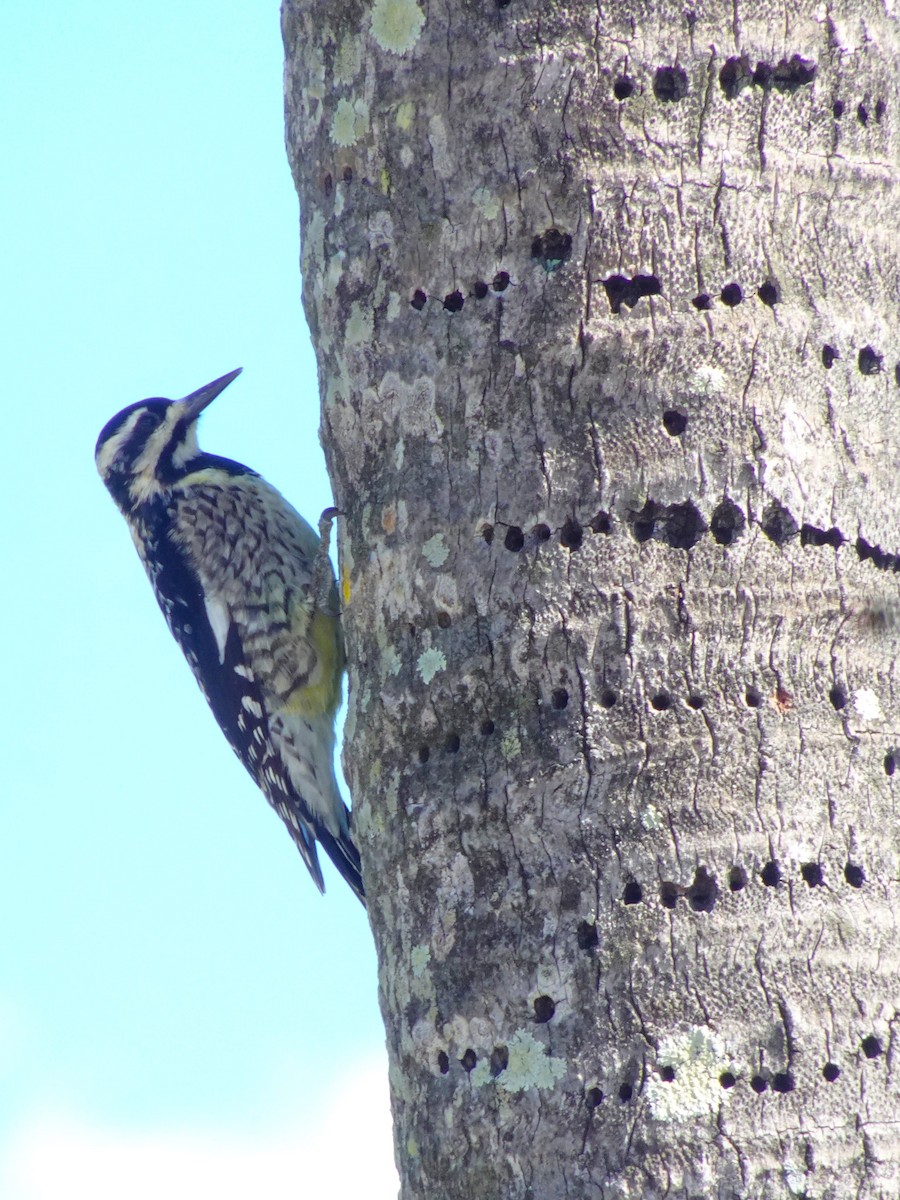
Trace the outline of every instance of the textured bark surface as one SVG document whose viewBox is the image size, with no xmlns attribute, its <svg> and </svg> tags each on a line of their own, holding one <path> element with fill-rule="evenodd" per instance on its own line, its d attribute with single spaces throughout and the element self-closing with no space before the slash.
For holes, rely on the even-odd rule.
<svg viewBox="0 0 900 1200">
<path fill-rule="evenodd" d="M 403 1200 L 587 1197 L 897 1197 L 900 1193 L 897 749 L 900 382 L 897 18 L 869 0 L 780 3 L 623 4 L 286 0 L 288 146 L 301 201 L 305 305 L 318 351 L 325 445 L 339 507 L 351 691 L 345 755 L 378 952 Z"/>
</svg>

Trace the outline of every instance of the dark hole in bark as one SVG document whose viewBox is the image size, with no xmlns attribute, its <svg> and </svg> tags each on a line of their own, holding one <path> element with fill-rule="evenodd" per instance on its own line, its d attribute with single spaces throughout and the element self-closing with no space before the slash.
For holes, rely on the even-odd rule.
<svg viewBox="0 0 900 1200">
<path fill-rule="evenodd" d="M 504 292 L 509 285 L 510 277 L 507 271 L 499 271 L 494 277 L 492 281 L 492 289 L 496 292 Z"/>
<path fill-rule="evenodd" d="M 563 546 L 571 551 L 579 550 L 583 541 L 583 528 L 580 523 L 573 518 L 568 518 L 562 528 L 560 535 L 560 541 Z"/>
<path fill-rule="evenodd" d="M 473 1049 L 467 1048 L 459 1062 L 467 1072 L 471 1072 L 477 1064 L 477 1056 Z"/>
<path fill-rule="evenodd" d="M 449 628 L 452 623 L 452 619 L 449 613 L 445 611 L 440 611 L 437 616 L 437 623 L 440 628 Z"/>
<path fill-rule="evenodd" d="M 485 542 L 489 545 L 493 542 L 494 534 L 494 527 L 489 524 L 485 524 L 481 530 L 481 534 Z"/>
<path fill-rule="evenodd" d="M 800 538 L 802 546 L 827 546 L 837 550 L 847 540 L 841 530 L 836 527 L 832 527 L 827 530 L 805 523 L 800 527 Z"/>
<path fill-rule="evenodd" d="M 776 501 L 770 504 L 763 513 L 761 523 L 763 531 L 772 542 L 779 546 L 783 546 L 786 542 L 799 533 L 799 527 L 793 516 L 783 505 Z"/>
<path fill-rule="evenodd" d="M 638 274 L 631 278 L 616 274 L 602 281 L 612 313 L 620 313 L 622 305 L 633 309 L 642 297 L 660 295 L 662 291 L 660 280 L 655 275 Z"/>
<path fill-rule="evenodd" d="M 430 750 L 428 745 L 421 745 L 418 749 L 418 756 L 419 762 L 423 764 L 428 762 L 430 757 Z"/>
<path fill-rule="evenodd" d="M 656 529 L 656 523 L 661 510 L 653 501 L 648 500 L 639 512 L 633 514 L 631 524 L 634 537 L 640 543 L 646 542 L 652 538 Z"/>
<path fill-rule="evenodd" d="M 680 436 L 686 428 L 688 423 L 688 419 L 687 415 L 676 410 L 668 410 L 663 413 L 662 419 L 665 430 L 670 436 L 675 437 Z"/>
<path fill-rule="evenodd" d="M 678 886 L 670 881 L 663 881 L 660 886 L 660 902 L 663 907 L 669 910 L 675 909 L 680 890 Z"/>
<path fill-rule="evenodd" d="M 811 889 L 822 885 L 824 879 L 822 867 L 819 863 L 813 862 L 802 864 L 800 869 L 802 878 Z"/>
<path fill-rule="evenodd" d="M 688 698 L 687 703 L 690 708 L 694 710 L 699 710 L 703 708 L 705 703 L 704 698 L 700 693 L 692 693 Z"/>
<path fill-rule="evenodd" d="M 878 354 L 869 344 L 860 350 L 858 356 L 858 368 L 861 374 L 868 376 L 876 375 L 882 370 L 883 360 L 883 356 Z"/>
<path fill-rule="evenodd" d="M 496 1078 L 508 1067 L 509 1057 L 508 1048 L 504 1045 L 494 1047 L 491 1053 L 489 1063 L 489 1068 L 491 1077 Z"/>
<path fill-rule="evenodd" d="M 860 561 L 870 560 L 877 570 L 898 571 L 898 556 L 885 551 L 878 545 L 872 546 L 863 537 L 858 537 L 855 544 L 856 551 Z"/>
<path fill-rule="evenodd" d="M 598 1087 L 592 1087 L 587 1090 L 585 1097 L 586 1104 L 589 1109 L 593 1109 L 597 1107 L 602 1103 L 604 1096 L 602 1090 Z"/>
<path fill-rule="evenodd" d="M 761 707 L 762 703 L 762 695 L 755 687 L 748 687 L 745 693 L 745 702 L 748 707 L 756 709 Z"/>
<path fill-rule="evenodd" d="M 857 888 L 861 888 L 865 881 L 865 873 L 861 866 L 848 862 L 845 866 L 844 871 L 845 881 L 852 887 Z"/>
<path fill-rule="evenodd" d="M 707 527 L 699 511 L 692 502 L 686 501 L 670 505 L 663 509 L 658 536 L 666 544 L 673 548 L 688 550 L 694 547 L 706 531 Z"/>
<path fill-rule="evenodd" d="M 626 883 L 623 892 L 623 900 L 626 905 L 636 905 L 640 903 L 642 899 L 642 891 L 641 887 L 637 882 L 632 880 Z"/>
<path fill-rule="evenodd" d="M 776 1093 L 785 1094 L 792 1092 L 796 1087 L 794 1078 L 790 1072 L 779 1072 L 774 1075 L 772 1082 L 773 1089 Z"/>
<path fill-rule="evenodd" d="M 777 285 L 770 281 L 766 281 L 756 290 L 759 298 L 766 306 L 773 307 L 780 301 L 780 297 Z"/>
<path fill-rule="evenodd" d="M 417 289 L 414 292 L 410 302 L 412 307 L 418 311 L 422 310 L 427 302 L 427 297 L 423 290 Z"/>
<path fill-rule="evenodd" d="M 876 122 L 880 123 L 882 120 L 886 111 L 886 102 L 881 99 L 876 101 L 874 112 Z"/>
<path fill-rule="evenodd" d="M 449 753 L 454 754 L 458 752 L 461 744 L 459 735 L 456 733 L 450 733 L 445 742 L 445 750 Z"/>
<path fill-rule="evenodd" d="M 622 101 L 628 98 L 633 94 L 635 86 L 633 81 L 628 76 L 620 76 L 615 80 L 613 88 L 614 95 L 617 100 Z"/>
<path fill-rule="evenodd" d="M 720 294 L 721 301 L 728 307 L 733 308 L 737 306 L 742 302 L 743 296 L 743 291 L 738 283 L 733 282 L 724 286 Z"/>
<path fill-rule="evenodd" d="M 836 684 L 830 689 L 828 694 L 829 700 L 835 710 L 840 710 L 844 708 L 848 701 L 847 693 L 844 687 Z"/>
<path fill-rule="evenodd" d="M 543 543 L 549 540 L 551 536 L 551 530 L 548 525 L 541 523 L 535 526 L 532 532 L 538 542 Z"/>
<path fill-rule="evenodd" d="M 323 178 L 323 189 L 326 195 L 330 195 L 333 189 L 333 178 L 330 172 L 327 172 Z"/>
<path fill-rule="evenodd" d="M 534 1000 L 533 1005 L 536 1023 L 548 1023 L 553 1017 L 555 1013 L 555 1003 L 552 998 L 546 995 L 541 995 Z"/>
<path fill-rule="evenodd" d="M 764 885 L 768 887 L 777 887 L 780 883 L 782 877 L 780 867 L 776 861 L 771 860 L 765 864 L 760 873 L 760 877 Z"/>
<path fill-rule="evenodd" d="M 489 719 L 482 722 L 480 729 L 481 734 L 486 737 L 492 735 L 495 730 L 495 723 Z"/>
<path fill-rule="evenodd" d="M 747 872 L 739 866 L 731 867 L 728 880 L 729 888 L 732 892 L 738 892 L 742 890 L 746 887 L 748 880 Z"/>
<path fill-rule="evenodd" d="M 834 362 L 840 358 L 839 350 L 828 344 L 824 344 L 821 355 L 823 364 L 827 370 L 832 368 Z"/>
<path fill-rule="evenodd" d="M 832 1062 L 827 1062 L 822 1069 L 822 1074 L 826 1081 L 830 1083 L 836 1081 L 840 1074 L 840 1069 L 836 1063 Z"/>
<path fill-rule="evenodd" d="M 602 510 L 597 512 L 588 525 L 594 533 L 607 535 L 611 532 L 612 524 L 610 514 Z"/>
<path fill-rule="evenodd" d="M 731 545 L 742 533 L 746 524 L 746 520 L 742 511 L 732 500 L 726 498 L 718 504 L 712 514 L 710 522 L 710 530 L 715 541 L 721 545 Z"/>
<path fill-rule="evenodd" d="M 601 692 L 600 699 L 600 704 L 605 709 L 611 709 L 617 702 L 617 693 L 611 689 L 605 689 Z"/>
<path fill-rule="evenodd" d="M 562 232 L 554 227 L 547 229 L 543 234 L 535 236 L 532 242 L 531 253 L 533 259 L 537 260 L 548 274 L 558 269 L 571 256 L 572 244 L 571 234 Z"/>
<path fill-rule="evenodd" d="M 462 294 L 459 290 L 455 291 L 446 295 L 443 302 L 444 309 L 452 313 L 458 312 L 463 308 L 464 302 L 464 298 Z"/>
<path fill-rule="evenodd" d="M 692 910 L 696 912 L 711 912 L 715 905 L 718 894 L 718 886 L 705 867 L 701 866 L 696 869 L 693 882 L 686 890 L 685 894 Z"/>
<path fill-rule="evenodd" d="M 576 932 L 576 936 L 577 944 L 580 950 L 585 951 L 595 949 L 599 944 L 599 936 L 595 922 L 589 922 L 584 920 L 579 923 Z"/>
<path fill-rule="evenodd" d="M 858 122 L 866 127 L 868 121 L 868 110 L 864 104 L 860 103 L 857 107 L 856 113 Z"/>
<path fill-rule="evenodd" d="M 450 1065 L 448 1055 L 443 1050 L 438 1053 L 437 1060 L 438 1068 L 441 1074 L 445 1075 L 449 1073 Z"/>
<path fill-rule="evenodd" d="M 633 1086 L 629 1083 L 623 1083 L 619 1088 L 618 1093 L 620 1101 L 626 1103 L 631 1100 L 633 1093 Z"/>
<path fill-rule="evenodd" d="M 792 93 L 804 86 L 811 84 L 815 78 L 817 71 L 817 64 L 810 60 L 806 60 L 796 53 L 789 59 L 783 59 L 772 69 L 768 84 L 776 90 L 785 93 Z"/>
<path fill-rule="evenodd" d="M 891 776 L 895 773 L 896 767 L 896 759 L 894 753 L 890 752 L 884 756 L 883 767 L 886 775 Z"/>
<path fill-rule="evenodd" d="M 671 708 L 672 704 L 671 696 L 662 690 L 651 698 L 651 706 L 657 711 L 666 711 Z"/>
<path fill-rule="evenodd" d="M 876 1035 L 868 1035 L 863 1039 L 861 1044 L 864 1055 L 869 1059 L 873 1059 L 879 1057 L 883 1052 L 883 1046 L 881 1041 Z"/>
<path fill-rule="evenodd" d="M 698 311 L 707 311 L 712 309 L 713 304 L 712 297 L 706 293 L 701 293 L 692 298 L 691 303 Z"/>
<path fill-rule="evenodd" d="M 751 84 L 753 76 L 749 61 L 746 56 L 728 58 L 719 73 L 719 81 L 721 89 L 728 100 L 734 100 L 743 89 Z"/>
<path fill-rule="evenodd" d="M 657 69 L 654 75 L 653 84 L 654 94 L 659 101 L 665 103 L 673 103 L 682 100 L 688 93 L 688 77 L 683 68 L 675 66 L 665 66 Z"/>
<path fill-rule="evenodd" d="M 835 100 L 832 106 L 832 114 L 835 119 L 839 119 L 844 115 L 845 105 L 842 100 Z"/>
<path fill-rule="evenodd" d="M 569 692 L 564 688 L 558 688 L 553 690 L 551 697 L 552 707 L 556 710 L 563 710 L 568 706 L 569 700 Z"/>
<path fill-rule="evenodd" d="M 768 1081 L 762 1075 L 754 1075 L 750 1081 L 750 1085 L 753 1091 L 758 1094 L 764 1093 L 768 1087 Z"/>
<path fill-rule="evenodd" d="M 735 1085 L 736 1079 L 733 1073 L 729 1071 L 725 1071 L 720 1075 L 719 1080 L 720 1085 L 725 1089 L 730 1089 Z"/>
<path fill-rule="evenodd" d="M 343 168 L 342 175 L 343 180 L 347 185 L 353 181 L 353 170 L 350 165 L 347 165 Z"/>
<path fill-rule="evenodd" d="M 659 1072 L 660 1078 L 665 1082 L 673 1082 L 675 1078 L 675 1068 L 671 1065 L 668 1064 L 660 1067 Z"/>
<path fill-rule="evenodd" d="M 488 294 L 489 289 L 486 282 L 480 280 L 475 282 L 473 289 L 473 294 L 476 299 L 480 300 L 485 298 Z"/>
<path fill-rule="evenodd" d="M 507 550 L 517 553 L 523 549 L 525 541 L 524 532 L 520 527 L 514 526 L 510 526 L 507 530 L 504 540 L 504 546 Z"/>
</svg>

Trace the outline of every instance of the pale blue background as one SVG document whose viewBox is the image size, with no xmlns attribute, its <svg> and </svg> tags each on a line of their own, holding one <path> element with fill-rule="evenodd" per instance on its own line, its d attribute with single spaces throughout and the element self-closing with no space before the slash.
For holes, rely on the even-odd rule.
<svg viewBox="0 0 900 1200">
<path fill-rule="evenodd" d="M 312 520 L 331 499 L 319 444 L 316 374 L 301 311 L 297 204 L 283 148 L 280 32 L 277 5 L 256 0 L 123 3 L 7 0 L 0 16 L 2 115 L 2 539 L 4 672 L 0 785 L 0 1195 L 6 1200 L 233 1197 L 394 1196 L 374 955 L 363 911 L 327 863 L 328 896 L 320 898 L 290 840 L 224 742 L 162 620 L 124 525 L 95 474 L 91 453 L 100 427 L 119 408 L 146 395 L 180 396 L 240 364 L 246 370 L 203 417 L 202 444 L 258 468 Z"/>
</svg>

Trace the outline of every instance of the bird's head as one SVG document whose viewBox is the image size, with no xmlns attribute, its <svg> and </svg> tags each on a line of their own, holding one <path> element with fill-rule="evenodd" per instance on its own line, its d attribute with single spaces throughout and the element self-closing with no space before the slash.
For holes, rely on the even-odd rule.
<svg viewBox="0 0 900 1200">
<path fill-rule="evenodd" d="M 197 440 L 197 423 L 202 412 L 240 373 L 240 368 L 215 380 L 180 400 L 175 401 L 159 398 L 144 399 L 123 409 L 106 424 L 100 434 L 95 449 L 95 461 L 101 477 L 120 509 L 126 513 L 132 512 L 142 503 L 163 492 L 177 482 L 200 453 Z"/>
</svg>

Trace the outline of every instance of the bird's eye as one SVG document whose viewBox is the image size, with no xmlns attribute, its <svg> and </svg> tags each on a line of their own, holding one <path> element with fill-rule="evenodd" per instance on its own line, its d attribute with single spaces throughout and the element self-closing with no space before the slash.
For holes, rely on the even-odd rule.
<svg viewBox="0 0 900 1200">
<path fill-rule="evenodd" d="M 157 414 L 146 410 L 140 417 L 136 426 L 136 431 L 144 434 L 148 434 L 159 425 L 159 418 Z"/>
</svg>

